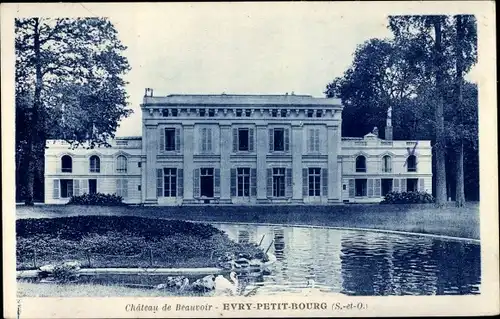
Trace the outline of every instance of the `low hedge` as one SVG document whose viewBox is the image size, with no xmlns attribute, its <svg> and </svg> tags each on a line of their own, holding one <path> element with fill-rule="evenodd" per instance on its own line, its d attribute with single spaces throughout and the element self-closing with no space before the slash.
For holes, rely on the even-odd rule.
<svg viewBox="0 0 500 319">
<path fill-rule="evenodd" d="M 17 269 L 26 269 L 41 265 L 58 263 L 70 260 L 79 262 L 85 267 L 215 267 L 219 257 L 227 253 L 236 255 L 243 253 L 255 258 L 263 258 L 263 250 L 255 244 L 235 243 L 222 231 L 210 225 L 173 220 L 152 219 L 136 217 L 102 216 L 80 216 L 74 217 L 47 219 L 25 219 L 16 221 L 17 235 Z"/>
<path fill-rule="evenodd" d="M 125 205 L 122 197 L 115 194 L 110 194 L 96 193 L 90 194 L 86 193 L 79 196 L 72 196 L 67 204 L 74 205 L 90 205 L 111 206 L 118 206 Z"/>
<path fill-rule="evenodd" d="M 384 198 L 381 204 L 398 204 L 433 203 L 434 199 L 432 195 L 426 192 L 411 191 L 409 192 L 389 192 Z"/>
</svg>

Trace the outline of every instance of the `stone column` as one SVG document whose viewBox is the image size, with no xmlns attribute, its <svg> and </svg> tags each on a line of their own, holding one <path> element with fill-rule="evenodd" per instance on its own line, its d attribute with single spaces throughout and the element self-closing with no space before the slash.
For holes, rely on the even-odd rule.
<svg viewBox="0 0 500 319">
<path fill-rule="evenodd" d="M 268 152 L 268 148 L 267 125 L 258 124 L 256 127 L 256 142 L 257 164 L 256 166 L 257 170 L 257 203 L 267 203 L 267 175 L 266 156 Z"/>
<path fill-rule="evenodd" d="M 291 150 L 292 154 L 292 175 L 293 173 L 292 181 L 293 189 L 292 202 L 297 203 L 303 203 L 302 188 L 302 151 L 302 126 L 295 122 L 292 126 Z"/>
<path fill-rule="evenodd" d="M 183 204 L 194 203 L 193 192 L 193 171 L 194 167 L 193 165 L 194 141 L 194 124 L 188 124 L 183 126 L 183 147 L 182 151 L 183 153 L 184 185 L 184 191 Z"/>
<path fill-rule="evenodd" d="M 338 173 L 339 167 L 338 162 L 338 158 L 341 140 L 340 137 L 340 130 L 338 125 L 332 124 L 328 124 L 327 129 L 328 163 L 328 203 L 338 203 L 341 197 L 340 194 L 340 181 L 338 177 Z"/>
<path fill-rule="evenodd" d="M 145 200 L 145 204 L 157 204 L 156 187 L 156 168 L 158 149 L 158 142 L 159 134 L 157 125 L 146 125 L 145 130 L 145 134 L 143 144 L 143 148 L 145 152 L 146 156 L 145 171 L 146 176 L 145 180 L 146 184 L 142 186 L 146 192 Z"/>
<path fill-rule="evenodd" d="M 231 124 L 220 124 L 220 182 L 221 192 L 220 203 L 231 203 L 230 184 L 231 175 L 230 174 L 231 164 L 230 155 L 232 152 L 232 139 Z"/>
</svg>

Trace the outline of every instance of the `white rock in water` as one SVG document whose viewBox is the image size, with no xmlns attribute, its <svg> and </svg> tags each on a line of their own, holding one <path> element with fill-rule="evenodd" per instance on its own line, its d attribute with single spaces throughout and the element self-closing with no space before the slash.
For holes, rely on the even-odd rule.
<svg viewBox="0 0 500 319">
<path fill-rule="evenodd" d="M 56 265 L 52 265 L 48 264 L 50 265 L 46 265 L 39 267 L 39 269 L 40 271 L 45 272 L 51 273 L 54 272 L 55 266 Z"/>
</svg>

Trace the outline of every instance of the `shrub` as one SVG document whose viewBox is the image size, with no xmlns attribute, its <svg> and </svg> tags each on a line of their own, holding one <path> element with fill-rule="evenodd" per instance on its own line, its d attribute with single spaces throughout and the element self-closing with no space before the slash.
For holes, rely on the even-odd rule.
<svg viewBox="0 0 500 319">
<path fill-rule="evenodd" d="M 426 192 L 421 192 L 416 191 L 412 192 L 389 192 L 384 198 L 381 204 L 408 204 L 433 203 L 434 199 L 432 195 Z"/>
<path fill-rule="evenodd" d="M 85 194 L 78 196 L 72 196 L 67 204 L 72 205 L 91 205 L 112 206 L 118 206 L 125 205 L 122 197 L 115 194 L 107 194 L 99 193 L 89 194 L 85 193 Z"/>
</svg>

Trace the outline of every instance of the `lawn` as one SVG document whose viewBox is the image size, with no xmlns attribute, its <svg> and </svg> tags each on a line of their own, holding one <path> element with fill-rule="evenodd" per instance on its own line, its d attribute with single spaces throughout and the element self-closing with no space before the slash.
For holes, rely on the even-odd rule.
<svg viewBox="0 0 500 319">
<path fill-rule="evenodd" d="M 17 206 L 16 213 L 18 219 L 27 218 L 48 218 L 87 215 L 112 216 L 138 216 L 159 219 L 187 220 L 209 222 L 241 222 L 325 226 L 363 228 L 391 230 L 433 234 L 467 238 L 479 239 L 479 203 L 467 203 L 466 207 L 457 208 L 451 203 L 444 208 L 438 209 L 431 204 L 387 205 L 375 204 L 371 205 L 353 204 L 325 206 L 201 206 L 161 207 L 144 207 L 136 206 L 114 207 L 61 205 L 38 205 L 33 207 Z"/>
<path fill-rule="evenodd" d="M 266 259 L 263 250 L 255 244 L 242 244 L 234 242 L 223 232 L 208 224 L 186 222 L 178 220 L 152 219 L 133 216 L 74 216 L 72 217 L 32 219 L 20 219 L 16 221 L 16 253 L 18 269 L 27 269 L 69 260 L 78 261 L 85 267 L 152 267 L 177 268 L 217 267 L 217 258 L 228 252 L 233 254 L 246 253 L 251 258 Z"/>
<path fill-rule="evenodd" d="M 131 288 L 117 285 L 76 284 L 53 284 L 55 283 L 45 284 L 23 282 L 17 281 L 17 296 L 20 297 L 107 297 L 112 296 L 129 297 L 155 297 L 180 296 L 180 294 L 173 291 L 165 290 L 135 288 Z M 187 296 L 184 292 L 181 296 Z"/>
</svg>

